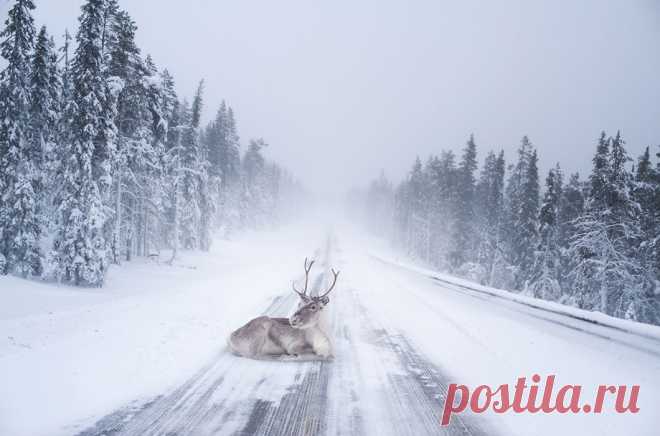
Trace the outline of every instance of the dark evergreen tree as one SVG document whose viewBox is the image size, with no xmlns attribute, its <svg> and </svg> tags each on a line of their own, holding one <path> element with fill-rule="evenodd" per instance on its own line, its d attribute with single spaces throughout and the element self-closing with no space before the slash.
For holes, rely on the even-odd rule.
<svg viewBox="0 0 660 436">
<path fill-rule="evenodd" d="M 41 169 L 39 179 L 35 181 L 39 195 L 39 208 L 42 213 L 42 223 L 47 226 L 51 220 L 48 216 L 52 202 L 52 190 L 44 188 L 55 183 L 54 178 L 60 164 L 60 157 L 56 147 L 60 137 L 59 124 L 61 113 L 61 86 L 57 55 L 53 40 L 49 38 L 45 27 L 41 28 L 37 38 L 32 64 L 31 87 L 31 107 L 30 112 L 31 126 L 30 133 L 33 149 L 37 152 L 34 163 L 37 167 Z"/>
<path fill-rule="evenodd" d="M 182 132 L 181 141 L 182 188 L 181 231 L 181 236 L 184 248 L 191 249 L 201 248 L 207 249 L 210 244 L 210 220 L 213 212 L 211 207 L 208 189 L 207 166 L 205 153 L 200 141 L 199 127 L 203 102 L 203 82 L 201 82 L 197 90 L 191 110 L 183 112 L 183 119 L 185 127 Z"/>
<path fill-rule="evenodd" d="M 525 136 L 518 151 L 518 160 L 509 178 L 506 190 L 506 210 L 504 227 L 506 242 L 506 259 L 515 269 L 515 279 L 512 285 L 515 289 L 521 289 L 529 278 L 529 274 L 534 261 L 534 252 L 537 242 L 537 235 L 539 200 L 539 184 L 538 180 L 537 155 L 529 139 Z"/>
<path fill-rule="evenodd" d="M 644 153 L 639 159 L 637 164 L 633 191 L 635 200 L 640 205 L 640 223 L 642 235 L 642 241 L 638 255 L 643 265 L 651 274 L 656 276 L 660 270 L 660 258 L 658 258 L 658 246 L 660 243 L 660 175 L 656 167 L 651 163 L 649 146 Z"/>
<path fill-rule="evenodd" d="M 60 105 L 64 111 L 70 102 L 73 93 L 72 88 L 73 88 L 71 76 L 71 44 L 72 38 L 67 28 L 64 35 L 64 44 L 60 49 L 62 60 Z M 64 125 L 62 125 L 60 130 L 64 130 Z M 60 136 L 62 136 L 64 132 L 60 132 Z"/>
<path fill-rule="evenodd" d="M 428 248 L 428 262 L 445 270 L 450 270 L 452 266 L 452 256 L 456 239 L 454 237 L 457 181 L 455 159 L 454 153 L 449 152 L 443 152 L 440 157 L 433 156 L 428 160 L 424 169 L 424 177 L 425 189 L 423 198 L 427 205 L 426 220 L 422 217 L 417 218 L 417 223 L 411 221 L 411 226 L 418 225 L 420 229 L 411 229 L 410 234 L 418 234 L 421 241 L 418 245 L 426 250 Z M 419 255 L 426 254 L 420 251 Z"/>
<path fill-rule="evenodd" d="M 457 177 L 458 175 L 456 195 L 456 210 L 454 230 L 454 246 L 453 259 L 454 267 L 458 268 L 464 263 L 473 260 L 476 251 L 474 198 L 475 200 L 475 172 L 478 166 L 477 161 L 477 153 L 473 135 L 471 135 L 463 152 L 462 158 L 458 166 Z"/>
<path fill-rule="evenodd" d="M 596 153 L 593 159 L 593 170 L 589 178 L 591 186 L 590 193 L 590 208 L 603 208 L 607 207 L 607 192 L 610 181 L 611 174 L 610 159 L 610 141 L 603 130 L 599 138 Z"/>
<path fill-rule="evenodd" d="M 558 163 L 555 168 L 550 170 L 546 180 L 546 188 L 539 216 L 539 242 L 535 254 L 535 262 L 530 275 L 530 284 L 528 288 L 530 295 L 547 300 L 558 300 L 561 295 L 560 281 L 561 277 L 561 249 L 559 241 L 560 225 L 559 218 L 563 188 L 563 175 Z"/>
<path fill-rule="evenodd" d="M 530 156 L 525 175 L 521 208 L 517 226 L 520 230 L 517 240 L 519 246 L 521 250 L 519 254 L 519 273 L 518 280 L 519 286 L 526 285 L 531 276 L 534 259 L 534 247 L 536 246 L 538 238 L 538 219 L 540 194 L 538 168 L 538 160 L 537 151 L 533 150 Z"/>
<path fill-rule="evenodd" d="M 493 151 L 486 156 L 477 187 L 477 230 L 478 238 L 477 261 L 484 269 L 480 282 L 490 285 L 496 285 L 500 280 L 504 272 L 502 268 L 502 223 L 504 208 L 504 187 L 505 165 L 504 154 L 502 150 L 497 156 Z"/>
<path fill-rule="evenodd" d="M 267 145 L 263 139 L 254 139 L 249 142 L 247 150 L 243 158 L 242 164 L 244 181 L 242 208 L 242 213 L 243 221 L 249 228 L 257 228 L 263 224 L 267 209 L 265 204 L 266 194 L 265 174 L 266 166 L 266 162 L 263 154 L 263 150 Z"/>
<path fill-rule="evenodd" d="M 110 30 L 113 34 L 107 45 L 109 56 L 107 74 L 121 83 L 117 101 L 118 145 L 115 162 L 114 215 L 113 260 L 118 263 L 120 247 L 124 246 L 127 261 L 133 252 L 139 255 L 147 254 L 155 243 L 155 230 L 160 227 L 159 221 L 152 219 L 161 207 L 160 203 L 162 187 L 160 181 L 162 174 L 161 149 L 166 130 L 161 108 L 161 89 L 156 80 L 157 70 L 150 57 L 143 60 L 135 41 L 137 26 L 125 11 L 116 9 Z"/>
<path fill-rule="evenodd" d="M 583 214 L 585 206 L 585 188 L 583 182 L 580 181 L 579 173 L 575 173 L 571 175 L 562 192 L 559 211 L 559 233 L 558 237 L 559 245 L 563 249 L 568 248 L 571 236 L 575 233 L 575 220 Z"/>
<path fill-rule="evenodd" d="M 660 235 L 660 190 L 658 174 L 650 159 L 650 151 L 648 146 L 643 155 L 639 158 L 636 170 L 633 193 L 635 201 L 640 205 L 640 223 L 642 235 L 642 241 L 638 255 L 644 267 L 650 271 L 656 272 L 657 268 L 658 260 L 655 256 L 656 252 L 656 241 Z"/>
<path fill-rule="evenodd" d="M 63 166 L 61 178 L 61 189 L 56 199 L 59 227 L 55 238 L 53 260 L 55 273 L 60 279 L 93 286 L 102 286 L 107 270 L 107 234 L 106 230 L 109 214 L 104 202 L 107 198 L 112 182 L 111 171 L 115 148 L 115 112 L 112 93 L 104 72 L 104 61 L 102 51 L 103 23 L 105 2 L 101 0 L 87 0 L 82 9 L 79 28 L 76 39 L 78 43 L 71 70 L 73 89 L 72 100 L 66 111 L 67 142 L 62 146 Z"/>
<path fill-rule="evenodd" d="M 0 74 L 0 157 L 0 274 L 12 272 L 26 276 L 41 274 L 42 266 L 39 244 L 41 233 L 40 215 L 41 173 L 42 151 L 41 144 L 31 137 L 32 129 L 30 117 L 32 84 L 31 62 L 35 36 L 34 22 L 31 14 L 35 7 L 32 0 L 16 0 L 9 10 L 5 28 L 1 34 L 0 51 L 7 64 Z"/>
<path fill-rule="evenodd" d="M 648 322 L 657 322 L 658 309 L 657 302 L 653 295 L 653 286 L 645 272 L 637 253 L 642 241 L 642 234 L 639 216 L 639 207 L 632 195 L 632 175 L 625 165 L 629 160 L 621 136 L 618 132 L 615 138 L 610 138 L 607 150 L 599 143 L 591 179 L 591 193 L 585 214 L 576 221 L 577 230 L 571 244 L 570 253 L 576 260 L 572 273 L 571 302 L 585 308 L 598 310 L 614 316 Z"/>
</svg>

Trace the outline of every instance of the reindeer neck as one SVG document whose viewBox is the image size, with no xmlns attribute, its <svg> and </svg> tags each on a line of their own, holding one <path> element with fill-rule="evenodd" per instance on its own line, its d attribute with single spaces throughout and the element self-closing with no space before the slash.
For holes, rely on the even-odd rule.
<svg viewBox="0 0 660 436">
<path fill-rule="evenodd" d="M 316 325 L 307 329 L 305 329 L 305 335 L 308 340 L 311 341 L 315 338 L 319 336 L 321 336 L 327 339 L 329 338 L 327 334 L 321 327 L 319 324 Z"/>
</svg>

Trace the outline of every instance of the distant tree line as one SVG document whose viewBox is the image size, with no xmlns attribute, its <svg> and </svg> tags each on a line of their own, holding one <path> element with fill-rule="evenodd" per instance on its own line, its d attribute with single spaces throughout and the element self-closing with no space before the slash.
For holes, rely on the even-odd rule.
<svg viewBox="0 0 660 436">
<path fill-rule="evenodd" d="M 352 198 L 364 204 L 367 222 L 378 234 L 390 236 L 399 247 L 440 269 L 490 286 L 520 291 L 528 295 L 622 318 L 660 324 L 660 296 L 658 292 L 658 275 L 660 271 L 660 163 L 651 161 L 649 149 L 632 165 L 620 133 L 611 138 L 604 131 L 597 142 L 592 171 L 587 180 L 582 181 L 576 172 L 566 179 L 558 164 L 547 173 L 544 192 L 540 187 L 537 150 L 526 136 L 522 139 L 515 162 L 507 167 L 503 152 L 488 152 L 479 172 L 475 140 L 471 136 L 460 157 L 446 151 L 439 156 L 431 156 L 423 164 L 418 157 L 407 178 L 395 188 L 383 175 L 372 183 L 365 194 Z"/>
<path fill-rule="evenodd" d="M 45 276 L 78 285 L 101 286 L 110 265 L 170 248 L 172 261 L 180 250 L 209 250 L 213 231 L 226 235 L 244 228 L 260 228 L 277 220 L 282 204 L 301 192 L 289 174 L 263 157 L 264 140 L 252 140 L 241 156 L 234 110 L 223 102 L 212 122 L 205 128 L 200 125 L 203 108 L 203 81 L 199 86 L 191 102 L 176 95 L 174 79 L 167 70 L 159 71 L 150 56 L 143 56 L 135 41 L 137 25 L 115 0 L 86 0 L 82 7 L 75 43 L 67 31 L 63 46 L 58 48 L 44 26 L 37 32 L 32 15 L 35 6 L 33 0 L 13 0 L 0 41 L 0 51 L 7 64 L 0 75 L 0 274 L 14 274 L 26 277 Z"/>
</svg>

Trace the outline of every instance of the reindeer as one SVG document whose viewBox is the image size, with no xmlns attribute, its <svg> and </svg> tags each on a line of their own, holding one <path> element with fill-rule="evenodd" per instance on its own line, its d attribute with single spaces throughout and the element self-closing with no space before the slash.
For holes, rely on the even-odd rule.
<svg viewBox="0 0 660 436">
<path fill-rule="evenodd" d="M 309 295 L 307 291 L 309 280 L 309 274 L 314 263 L 305 259 L 305 286 L 302 292 L 297 289 L 294 281 L 292 285 L 294 291 L 300 298 L 296 312 L 289 318 L 274 318 L 263 316 L 254 319 L 232 333 L 228 339 L 228 345 L 232 352 L 240 356 L 259 359 L 286 356 L 297 357 L 304 354 L 310 354 L 323 358 L 328 358 L 332 356 L 332 347 L 330 339 L 319 325 L 322 311 L 329 302 L 328 296 L 335 286 L 339 275 L 339 271 L 331 270 L 333 274 L 333 281 L 329 288 L 322 294 L 315 296 Z"/>
</svg>

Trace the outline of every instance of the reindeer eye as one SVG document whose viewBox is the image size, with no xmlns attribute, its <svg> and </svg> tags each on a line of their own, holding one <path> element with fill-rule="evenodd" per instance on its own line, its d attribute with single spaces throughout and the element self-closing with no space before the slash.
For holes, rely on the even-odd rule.
<svg viewBox="0 0 660 436">
<path fill-rule="evenodd" d="M 317 306 L 316 305 L 312 305 L 311 308 L 313 310 L 317 310 Z"/>
</svg>

